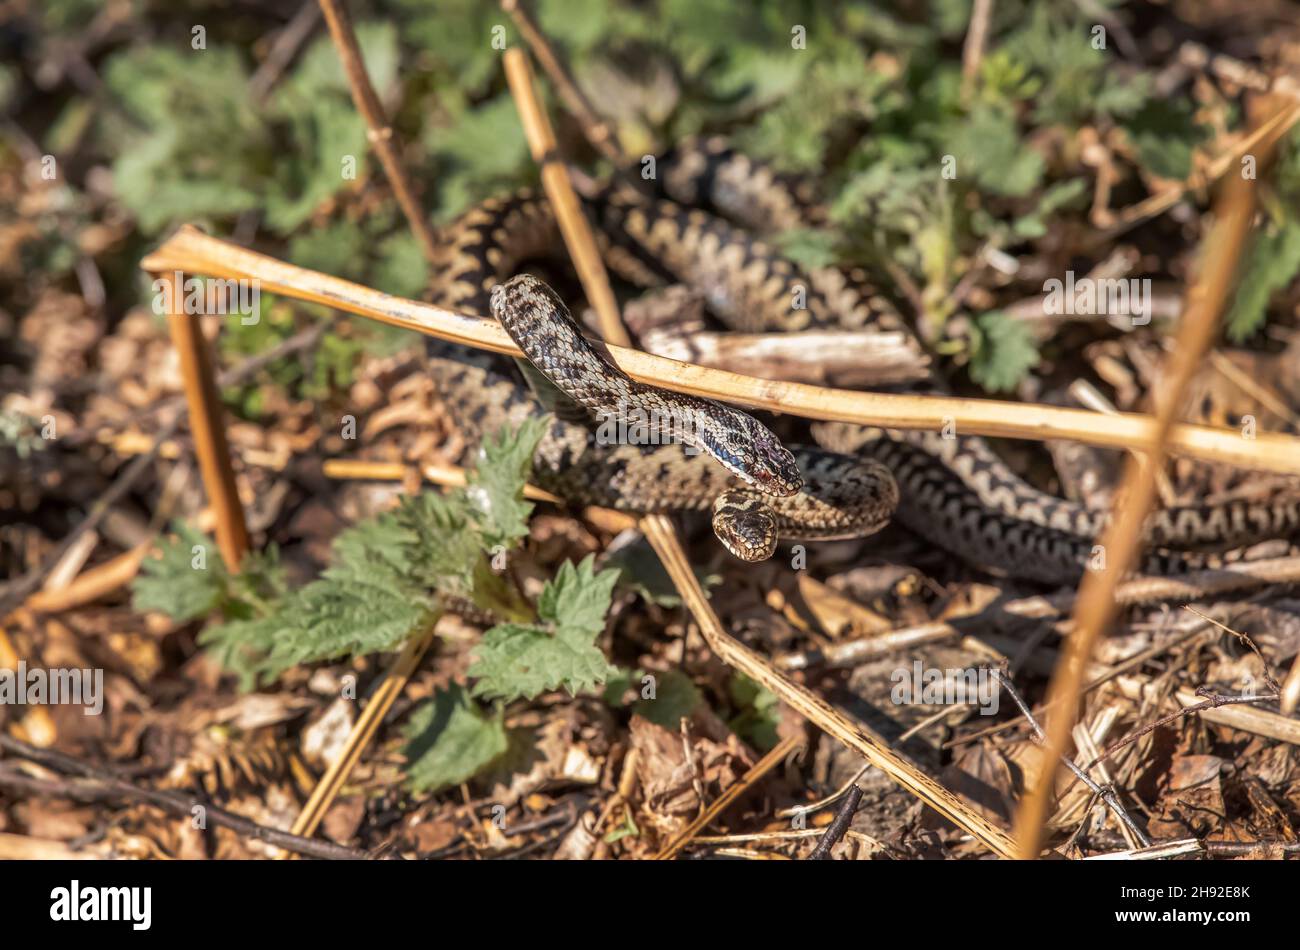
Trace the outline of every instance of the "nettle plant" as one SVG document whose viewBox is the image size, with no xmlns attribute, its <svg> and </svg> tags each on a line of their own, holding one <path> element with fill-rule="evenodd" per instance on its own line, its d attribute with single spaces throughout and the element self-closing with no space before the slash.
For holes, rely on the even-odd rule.
<svg viewBox="0 0 1300 950">
<path fill-rule="evenodd" d="M 395 509 L 354 525 L 334 539 L 330 564 L 315 581 L 291 589 L 274 548 L 248 555 L 237 574 L 228 570 L 210 538 L 182 524 L 160 545 L 161 557 L 147 559 L 133 587 L 135 609 L 160 611 L 181 622 L 216 614 L 221 619 L 202 630 L 198 641 L 248 689 L 270 686 L 294 666 L 394 650 L 429 629 L 445 611 L 470 608 L 498 619 L 473 649 L 467 688 L 452 683 L 412 712 L 405 727 L 408 786 L 422 793 L 461 783 L 501 765 L 519 737 L 506 730 L 505 704 L 562 688 L 571 694 L 603 688 L 606 700 L 617 706 L 630 687 L 641 692 L 632 710 L 673 728 L 700 698 L 687 676 L 671 673 L 654 678 L 612 666 L 595 643 L 605 627 L 619 568 L 595 569 L 593 558 L 563 564 L 532 605 L 503 571 L 505 558 L 525 540 L 533 505 L 522 496 L 532 455 L 545 430 L 545 420 L 530 420 L 518 429 L 488 438 L 464 488 L 445 494 L 433 490 L 401 498 Z"/>
</svg>

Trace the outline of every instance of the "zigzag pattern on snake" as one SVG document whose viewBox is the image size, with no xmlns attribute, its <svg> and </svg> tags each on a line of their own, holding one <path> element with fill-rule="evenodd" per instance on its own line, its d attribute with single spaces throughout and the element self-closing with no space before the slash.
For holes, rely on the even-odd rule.
<svg viewBox="0 0 1300 950">
<path fill-rule="evenodd" d="M 711 213 L 609 187 L 586 203 L 607 244 L 604 250 L 611 269 L 640 285 L 683 282 L 702 292 L 714 315 L 738 330 L 853 326 L 910 332 L 883 296 L 876 294 L 856 275 L 833 270 L 804 272 L 754 235 Z M 818 424 L 813 431 L 823 445 L 866 453 L 892 468 L 903 492 L 898 517 L 911 529 L 978 566 L 1051 583 L 1072 581 L 1093 556 L 1092 543 L 1106 516 L 1036 490 L 1018 478 L 979 438 L 940 439 L 937 433 L 887 433 L 844 424 Z M 677 445 L 631 451 L 594 445 L 583 428 L 556 422 L 538 454 L 538 481 L 573 501 L 645 511 L 706 509 L 730 477 L 708 459 L 683 457 Z M 437 301 L 451 308 L 484 314 L 492 287 L 515 272 L 521 263 L 559 247 L 554 221 L 544 199 L 523 192 L 476 206 L 448 231 Z M 809 200 L 760 166 L 713 140 L 682 147 L 661 162 L 664 187 L 677 196 L 738 218 L 760 229 L 804 221 L 818 212 Z M 1227 547 L 1289 535 L 1300 522 L 1300 496 L 1272 503 L 1170 508 L 1157 513 L 1147 525 L 1147 541 L 1163 547 Z M 479 354 L 434 343 L 435 374 L 472 433 L 537 407 L 506 369 Z M 782 514 L 782 537 L 836 537 L 876 530 L 854 530 L 853 513 L 845 514 L 845 493 L 830 482 L 818 487 L 838 514 L 796 506 Z M 1211 565 L 1215 560 L 1190 553 L 1156 550 L 1142 567 L 1149 573 L 1168 573 Z M 801 457 L 801 467 L 838 473 L 852 459 L 826 452 Z M 796 288 L 805 290 L 806 307 L 790 307 Z"/>
</svg>

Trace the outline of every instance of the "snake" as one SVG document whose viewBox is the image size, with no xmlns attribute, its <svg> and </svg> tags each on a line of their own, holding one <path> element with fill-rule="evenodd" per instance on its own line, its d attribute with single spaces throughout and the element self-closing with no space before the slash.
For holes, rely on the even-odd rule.
<svg viewBox="0 0 1300 950">
<path fill-rule="evenodd" d="M 865 536 L 887 524 L 898 502 L 898 486 L 884 464 L 807 446 L 786 447 L 757 419 L 732 407 L 639 384 L 624 375 L 584 338 L 563 302 L 549 287 L 529 275 L 519 275 L 491 289 L 488 306 L 567 403 L 543 392 L 548 404 L 559 409 L 534 453 L 532 480 L 572 503 L 646 513 L 690 511 L 710 514 L 715 534 L 728 550 L 746 562 L 770 558 L 779 540 L 827 540 Z M 443 395 L 459 409 L 458 424 L 472 444 L 498 428 L 515 428 L 541 411 L 536 384 L 523 383 L 507 362 L 455 344 L 431 340 L 429 360 Z M 636 440 L 604 440 L 592 414 L 622 415 L 630 402 L 647 409 L 647 416 L 668 423 Z M 701 454 L 688 454 L 688 447 L 700 447 Z"/>
<path fill-rule="evenodd" d="M 536 371 L 562 394 L 569 408 L 557 413 L 533 460 L 538 483 L 573 502 L 638 511 L 699 511 L 712 513 L 715 532 L 732 553 L 749 561 L 771 556 L 776 541 L 863 537 L 880 529 L 892 514 L 910 530 L 984 570 L 1047 583 L 1071 583 L 1097 561 L 1096 541 L 1109 515 L 1040 491 L 1016 475 L 981 437 L 887 430 L 848 423 L 814 423 L 815 446 L 782 447 L 769 428 L 738 409 L 645 386 L 627 378 L 583 337 L 559 297 L 534 278 L 516 272 L 560 246 L 555 218 L 543 195 L 524 189 L 474 206 L 444 231 L 433 301 L 451 309 L 497 315 Z M 766 234 L 823 218 L 812 192 L 736 151 L 723 139 L 685 141 L 660 161 L 662 194 L 652 198 L 612 181 L 583 197 L 610 271 L 641 287 L 684 283 L 702 295 L 713 315 L 735 330 L 751 331 L 833 328 L 876 329 L 900 333 L 921 353 L 923 347 L 886 296 L 859 269 L 803 269 L 765 240 Z M 1165 574 L 1204 569 L 1242 555 L 1228 550 L 1293 534 L 1300 525 L 1300 492 L 1265 501 L 1160 508 L 1145 523 L 1143 573 Z M 470 436 L 542 411 L 534 378 L 481 353 L 434 340 L 429 347 L 436 379 Z M 698 454 L 683 452 L 683 445 L 603 445 L 589 423 L 621 402 L 660 412 L 670 433 Z M 937 377 L 927 391 L 945 391 Z"/>
</svg>

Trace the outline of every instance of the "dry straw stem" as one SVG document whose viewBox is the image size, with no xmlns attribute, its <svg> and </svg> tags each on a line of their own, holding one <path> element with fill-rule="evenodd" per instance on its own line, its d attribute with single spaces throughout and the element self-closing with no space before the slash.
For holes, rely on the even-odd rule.
<svg viewBox="0 0 1300 950">
<path fill-rule="evenodd" d="M 1159 601 L 1194 601 L 1211 599 L 1229 593 L 1262 586 L 1300 583 L 1300 556 L 1231 563 L 1218 568 L 1167 577 L 1137 577 L 1123 582 L 1114 592 L 1115 604 L 1122 606 Z M 963 637 L 961 647 L 980 651 L 984 642 L 965 634 L 967 629 L 988 623 L 987 610 L 972 614 L 887 630 L 856 639 L 833 643 L 816 649 L 785 654 L 776 659 L 777 666 L 784 670 L 804 670 L 815 666 L 844 667 L 858 665 L 873 657 L 898 649 Z M 1063 594 L 1028 597 L 1010 601 L 997 607 L 1000 613 L 1044 619 L 1057 616 L 1073 608 L 1077 595 L 1071 590 Z"/>
<path fill-rule="evenodd" d="M 402 481 L 411 466 L 400 463 L 358 460 L 337 459 L 324 461 L 321 472 L 328 478 L 365 480 Z M 448 487 L 464 487 L 468 484 L 465 470 L 457 466 L 431 463 L 419 467 L 419 474 L 428 481 Z M 563 499 L 530 484 L 524 486 L 524 497 L 563 505 Z"/>
<path fill-rule="evenodd" d="M 1105 570 L 1087 572 L 1081 584 L 1074 615 L 1074 627 L 1048 689 L 1046 704 L 1054 713 L 1048 718 L 1046 753 L 1041 773 L 1017 813 L 1015 827 L 1018 857 L 1038 857 L 1059 761 L 1067 747 L 1086 672 L 1095 644 L 1117 612 L 1115 593 L 1123 577 L 1130 571 L 1140 544 L 1142 524 L 1155 499 L 1155 471 L 1164 464 L 1166 438 L 1181 407 L 1190 380 L 1212 342 L 1252 220 L 1254 208 L 1254 182 L 1239 176 L 1230 176 L 1216 204 L 1216 220 L 1204 246 L 1203 270 L 1187 294 L 1186 304 L 1156 403 L 1156 423 L 1145 463 L 1129 457 L 1119 497 L 1122 501 L 1100 541 L 1107 560 Z"/>
<path fill-rule="evenodd" d="M 606 158 L 620 167 L 624 160 L 615 132 L 611 125 L 601 117 L 570 75 L 524 3 L 519 0 L 502 0 L 501 6 L 512 18 L 516 26 L 543 68 L 567 110 L 578 120 L 588 141 Z"/>
<path fill-rule="evenodd" d="M 533 159 L 539 166 L 543 186 L 587 297 L 597 314 L 603 339 L 626 347 L 630 340 L 620 318 L 616 301 L 591 231 L 582 211 L 580 202 L 569 180 L 567 170 L 559 158 L 557 145 L 551 124 L 536 95 L 532 71 L 525 51 L 515 48 L 504 52 L 503 63 L 510 90 L 516 104 Z"/>
<path fill-rule="evenodd" d="M 808 418 L 908 429 L 938 430 L 951 420 L 959 433 L 1035 440 L 1068 439 L 1111 448 L 1148 449 L 1151 443 L 1152 417 L 1139 414 L 1100 415 L 1091 411 L 1002 401 L 870 393 L 769 380 L 695 366 L 617 346 L 606 347 L 612 361 L 635 379 L 681 392 Z M 180 229 L 141 262 L 144 269 L 154 271 L 183 268 L 186 272 L 214 277 L 258 280 L 263 291 L 317 303 L 386 323 L 471 346 L 514 356 L 523 355 L 495 320 L 462 314 L 371 290 L 356 283 L 297 267 L 210 236 L 188 226 Z M 1253 439 L 1243 438 L 1238 430 L 1178 424 L 1169 435 L 1169 452 L 1261 470 L 1300 474 L 1300 439 L 1264 432 Z"/>
<path fill-rule="evenodd" d="M 1004 858 L 1014 856 L 1014 843 L 1009 835 L 890 747 L 884 738 L 864 725 L 855 722 L 803 686 L 786 679 L 768 662 L 727 633 L 714 613 L 670 527 L 666 528 L 660 519 L 643 519 L 646 534 L 693 615 L 707 644 L 722 661 L 739 670 L 775 694 L 795 711 L 839 741 L 862 754 L 869 763 Z"/>
<path fill-rule="evenodd" d="M 1300 746 L 1300 721 L 1252 705 L 1222 705 L 1217 707 L 1201 708 L 1196 712 L 1199 718 L 1218 725 Z M 1202 705 L 1206 699 L 1190 689 L 1180 688 L 1173 692 L 1172 699 L 1161 690 L 1160 685 L 1146 677 L 1134 675 L 1116 677 L 1115 683 L 1119 693 L 1129 700 L 1145 702 L 1162 701 L 1175 702 L 1184 709 Z"/>
<path fill-rule="evenodd" d="M 326 461 L 322 467 L 322 473 L 328 478 L 345 479 L 402 481 L 411 468 L 400 463 L 339 459 Z M 600 529 L 614 534 L 637 527 L 638 519 L 630 513 L 607 508 L 588 506 L 580 512 L 581 517 Z M 465 471 L 458 466 L 439 463 L 429 463 L 419 467 L 419 473 L 426 481 L 448 487 L 464 487 L 467 483 Z M 561 505 L 565 504 L 564 500 L 553 494 L 527 483 L 523 490 L 525 498 Z"/>
<path fill-rule="evenodd" d="M 314 835 L 321 821 L 374 735 L 378 727 L 414 672 L 433 638 L 437 616 L 430 619 L 426 631 L 408 639 L 402 651 L 383 676 L 380 683 L 351 731 L 341 752 L 318 782 L 291 829 L 292 834 L 308 837 Z"/>
<path fill-rule="evenodd" d="M 347 77 L 353 100 L 368 129 L 368 138 L 378 157 L 401 208 L 427 259 L 436 264 L 436 246 L 433 234 L 400 162 L 396 136 L 388 122 L 382 105 L 368 76 L 347 10 L 339 0 L 320 0 L 320 5 Z"/>
<path fill-rule="evenodd" d="M 783 740 L 750 769 L 740 780 L 730 787 L 702 812 L 655 856 L 655 860 L 671 860 L 705 828 L 747 790 L 801 746 L 804 740 L 796 735 Z"/>
<path fill-rule="evenodd" d="M 1156 193 L 1121 212 L 1115 224 L 1096 235 L 1096 241 L 1109 240 L 1131 229 L 1141 222 L 1162 213 L 1177 204 L 1189 190 L 1212 184 L 1224 176 L 1247 155 L 1255 155 L 1258 167 L 1264 166 L 1263 157 L 1271 152 L 1278 142 L 1300 119 L 1300 103 L 1295 103 L 1291 107 L 1282 109 L 1256 129 L 1234 148 L 1212 160 L 1203 176 L 1197 173 L 1181 184 Z"/>
<path fill-rule="evenodd" d="M 963 46 L 961 98 L 964 103 L 969 102 L 973 94 L 984 55 L 988 27 L 994 0 L 974 0 L 968 29 Z"/>
<path fill-rule="evenodd" d="M 229 571 L 237 572 L 249 545 L 244 513 L 238 495 L 224 423 L 224 414 L 214 377 L 210 350 L 196 316 L 184 313 L 184 298 L 180 269 L 165 272 L 161 279 L 168 283 L 165 293 L 171 304 L 167 317 L 171 337 L 179 358 L 190 423 L 203 482 L 216 518 L 215 530 L 218 547 Z"/>
</svg>

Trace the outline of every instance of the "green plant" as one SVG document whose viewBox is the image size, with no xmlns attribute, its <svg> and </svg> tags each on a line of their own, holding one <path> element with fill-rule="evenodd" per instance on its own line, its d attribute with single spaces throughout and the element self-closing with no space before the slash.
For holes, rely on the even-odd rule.
<svg viewBox="0 0 1300 950">
<path fill-rule="evenodd" d="M 1290 285 L 1300 273 L 1300 196 L 1300 132 L 1292 132 L 1283 143 L 1273 176 L 1274 189 L 1262 202 L 1268 215 L 1263 228 L 1253 236 L 1240 272 L 1235 293 L 1225 319 L 1226 333 L 1234 341 L 1241 341 L 1259 330 L 1265 323 L 1269 304 L 1279 291 Z"/>
<path fill-rule="evenodd" d="M 190 527 L 179 524 L 132 585 L 136 609 L 161 611 L 181 622 L 216 614 L 223 619 L 202 631 L 198 640 L 248 688 L 269 685 L 289 668 L 311 662 L 392 650 L 429 628 L 444 611 L 467 604 L 503 619 L 485 632 L 468 673 L 473 689 L 450 686 L 412 714 L 407 730 L 411 788 L 422 791 L 461 781 L 495 761 L 508 745 L 499 704 L 561 687 L 573 693 L 601 686 L 613 670 L 594 642 L 604 627 L 618 570 L 595 571 L 592 559 L 562 565 L 555 578 L 544 586 L 534 609 L 491 565 L 526 538 L 533 505 L 522 497 L 533 453 L 545 429 L 545 420 L 532 419 L 516 430 L 485 439 L 482 460 L 467 476 L 467 487 L 445 495 L 432 491 L 404 497 L 392 511 L 356 524 L 334 540 L 331 563 L 317 580 L 290 590 L 273 551 L 248 557 L 237 574 L 228 570 L 211 539 Z M 498 701 L 495 711 L 479 706 L 474 695 Z"/>
</svg>

